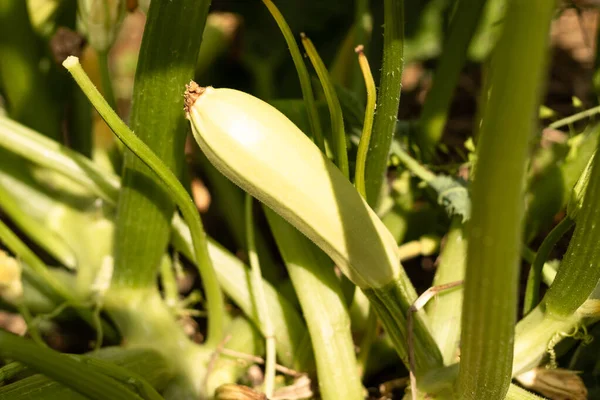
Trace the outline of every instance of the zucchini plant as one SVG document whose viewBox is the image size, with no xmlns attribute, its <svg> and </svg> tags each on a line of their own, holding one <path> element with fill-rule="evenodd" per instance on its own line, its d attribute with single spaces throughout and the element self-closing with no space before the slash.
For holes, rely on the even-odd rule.
<svg viewBox="0 0 600 400">
<path fill-rule="evenodd" d="M 597 335 L 600 272 L 599 233 L 600 166 L 595 155 L 600 127 L 587 119 L 599 111 L 594 108 L 552 123 L 551 129 L 570 128 L 564 151 L 548 153 L 539 143 L 544 122 L 538 118 L 549 78 L 550 28 L 562 8 L 545 0 L 431 1 L 430 7 L 418 9 L 402 0 L 355 1 L 353 10 L 340 0 L 294 10 L 293 2 L 267 0 L 229 4 L 204 0 L 105 1 L 0 0 L 0 163 L 0 306 L 26 328 L 0 329 L 0 399 L 50 398 L 95 399 L 361 399 L 372 396 L 413 399 L 494 399 L 585 398 L 599 363 L 585 358 L 586 347 Z M 430 21 L 432 16 L 447 17 L 446 38 L 438 34 L 439 62 L 420 114 L 398 121 L 405 63 L 419 61 L 410 21 Z M 480 63 L 483 77 L 465 153 L 449 148 L 442 134 L 452 119 L 450 107 L 460 72 L 470 58 L 470 45 L 489 41 Z M 136 22 L 144 34 L 133 52 L 136 72 L 127 74 L 121 50 Z M 419 265 L 437 258 L 434 276 L 424 277 Z M 563 388 L 547 383 L 559 377 L 571 379 Z M 530 268 L 523 291 L 518 278 Z M 60 62 L 48 62 L 51 51 Z"/>
</svg>

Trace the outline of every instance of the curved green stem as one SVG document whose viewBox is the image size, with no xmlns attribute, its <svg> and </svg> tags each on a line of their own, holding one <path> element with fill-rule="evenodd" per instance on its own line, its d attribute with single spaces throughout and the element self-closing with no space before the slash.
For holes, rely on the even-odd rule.
<svg viewBox="0 0 600 400">
<path fill-rule="evenodd" d="M 575 223 L 571 218 L 566 217 L 555 226 L 549 234 L 545 237 L 536 254 L 529 273 L 528 277 L 523 310 L 524 314 L 528 314 L 539 302 L 539 289 L 542 279 L 542 269 L 552 250 L 556 244 Z"/>
<path fill-rule="evenodd" d="M 302 55 L 291 30 L 285 19 L 281 13 L 271 0 L 262 0 L 277 23 L 284 37 L 287 44 L 295 66 L 297 71 L 305 104 L 309 118 L 309 121 L 314 139 L 317 145 L 322 152 L 326 154 L 325 144 L 320 121 L 315 103 L 314 96 L 308 71 L 304 63 Z"/>
<path fill-rule="evenodd" d="M 518 296 L 518 283 L 525 205 L 523 200 L 526 171 L 531 137 L 536 130 L 535 118 L 542 92 L 542 84 L 545 73 L 550 22 L 554 12 L 554 2 L 545 0 L 509 1 L 502 35 L 496 47 L 492 62 L 491 93 L 484 107 L 475 171 L 472 186 L 472 215 L 468 225 L 468 243 L 462 319 L 460 372 L 457 384 L 459 399 L 501 399 L 505 397 L 510 385 L 513 357 L 513 344 Z"/>
<path fill-rule="evenodd" d="M 264 290 L 260 264 L 256 250 L 255 237 L 254 233 L 253 202 L 252 196 L 246 194 L 245 203 L 245 221 L 248 253 L 252 276 L 251 287 L 259 317 L 261 328 L 266 341 L 266 351 L 264 391 L 267 398 L 271 398 L 273 394 L 275 379 L 276 349 L 273 324 L 269 313 Z"/>
<path fill-rule="evenodd" d="M 63 64 L 72 75 L 75 80 L 85 93 L 92 104 L 117 136 L 125 145 L 131 151 L 158 176 L 166 191 L 172 195 L 173 199 L 180 209 L 191 231 L 197 263 L 206 293 L 208 310 L 210 317 L 208 327 L 208 335 L 207 344 L 215 345 L 222 339 L 223 327 L 223 318 L 225 311 L 222 294 L 210 259 L 208 255 L 206 237 L 199 214 L 194 203 L 185 189 L 170 170 L 163 163 L 127 126 L 113 111 L 84 72 L 77 58 L 70 56 Z"/>
<path fill-rule="evenodd" d="M 362 133 L 358 147 L 356 160 L 355 179 L 355 186 L 364 199 L 368 201 L 365 180 L 365 173 L 367 158 L 372 131 L 376 104 L 376 86 L 370 68 L 368 61 L 363 51 L 363 46 L 358 46 L 357 50 L 360 67 L 362 72 L 366 88 L 367 98 L 367 102 L 366 106 Z"/>
<path fill-rule="evenodd" d="M 600 236 L 600 210 L 598 206 L 600 199 L 600 163 L 598 157 L 594 157 L 588 182 L 580 209 L 577 214 L 575 230 L 559 269 L 556 277 L 542 301 L 546 304 L 548 311 L 552 314 L 562 317 L 566 317 L 574 313 L 584 302 L 593 291 L 600 277 L 600 247 L 597 240 Z"/>
</svg>

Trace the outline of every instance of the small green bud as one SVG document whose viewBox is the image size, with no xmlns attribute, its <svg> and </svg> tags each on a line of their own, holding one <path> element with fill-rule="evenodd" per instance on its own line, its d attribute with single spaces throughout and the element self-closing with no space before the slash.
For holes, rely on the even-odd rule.
<svg viewBox="0 0 600 400">
<path fill-rule="evenodd" d="M 101 52 L 108 51 L 114 42 L 119 31 L 123 20 L 126 14 L 126 1 L 122 0 L 79 0 L 78 5 L 79 15 L 80 21 L 86 31 L 90 45 L 96 50 Z"/>
</svg>

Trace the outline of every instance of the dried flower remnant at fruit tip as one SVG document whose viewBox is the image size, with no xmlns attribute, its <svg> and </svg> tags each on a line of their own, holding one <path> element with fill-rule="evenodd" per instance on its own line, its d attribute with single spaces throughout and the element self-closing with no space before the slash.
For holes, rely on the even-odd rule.
<svg viewBox="0 0 600 400">
<path fill-rule="evenodd" d="M 205 92 L 206 88 L 200 86 L 192 80 L 189 84 L 186 85 L 186 90 L 184 96 L 184 102 L 185 104 L 184 109 L 186 113 L 186 117 L 189 119 L 190 110 L 193 106 L 196 100 Z"/>
</svg>

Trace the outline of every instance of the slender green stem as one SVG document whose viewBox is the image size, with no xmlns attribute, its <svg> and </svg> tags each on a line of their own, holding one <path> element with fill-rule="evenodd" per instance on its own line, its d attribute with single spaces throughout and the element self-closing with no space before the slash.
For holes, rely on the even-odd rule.
<svg viewBox="0 0 600 400">
<path fill-rule="evenodd" d="M 378 204 L 385 173 L 387 169 L 388 155 L 395 129 L 400 99 L 401 87 L 401 81 L 404 63 L 403 53 L 404 37 L 404 0 L 384 0 L 384 47 L 380 86 L 380 92 L 378 96 L 377 112 L 374 118 L 373 138 L 370 144 L 366 168 L 367 197 L 371 206 L 376 208 Z"/>
<path fill-rule="evenodd" d="M 90 101 L 118 138 L 158 176 L 166 192 L 171 194 L 173 199 L 180 209 L 191 231 L 197 265 L 205 288 L 210 318 L 207 342 L 215 346 L 222 339 L 223 325 L 223 316 L 225 312 L 222 294 L 215 273 L 211 260 L 208 255 L 206 236 L 198 213 L 195 205 L 185 189 L 170 170 L 162 162 L 127 126 L 114 112 L 106 102 L 82 69 L 77 58 L 69 57 L 63 64 L 69 71 L 87 96 Z"/>
<path fill-rule="evenodd" d="M 466 59 L 470 43 L 482 16 L 486 4 L 486 0 L 459 0 L 455 9 L 446 41 L 434 75 L 433 83 L 424 103 L 419 122 L 420 130 L 417 139 L 423 160 L 427 163 L 435 155 L 435 148 L 443 133 L 449 111 L 451 100 L 454 94 L 460 71 Z"/>
<path fill-rule="evenodd" d="M 548 127 L 554 129 L 558 129 L 568 125 L 570 125 L 580 120 L 592 117 L 600 113 L 600 106 L 596 106 L 587 110 L 582 111 L 565 118 L 558 120 L 548 125 Z"/>
<path fill-rule="evenodd" d="M 287 44 L 299 77 L 302 92 L 308 115 L 313 137 L 317 145 L 322 152 L 326 154 L 325 144 L 320 121 L 315 103 L 313 91 L 310 80 L 310 76 L 304 63 L 302 55 L 292 32 L 284 17 L 271 0 L 262 0 L 277 23 L 284 37 Z"/>
<path fill-rule="evenodd" d="M 58 261 L 69 269 L 75 269 L 77 265 L 77 260 L 74 252 L 62 238 L 56 235 L 55 232 L 46 226 L 41 224 L 21 208 L 16 199 L 14 199 L 10 192 L 0 185 L 0 207 L 23 232 L 39 246 L 46 251 Z"/>
<path fill-rule="evenodd" d="M 555 245 L 574 224 L 575 222 L 570 217 L 566 217 L 560 221 L 544 239 L 538 250 L 532 263 L 528 277 L 523 310 L 524 314 L 528 314 L 539 302 L 539 290 L 542 279 L 542 273 L 543 267 L 551 252 Z"/>
<path fill-rule="evenodd" d="M 114 93 L 112 80 L 110 74 L 109 55 L 109 49 L 105 50 L 98 51 L 98 61 L 101 78 L 102 90 L 104 97 L 107 101 L 109 105 L 112 109 L 116 111 L 117 107 L 116 98 Z"/>
<path fill-rule="evenodd" d="M 374 80 L 366 57 L 362 46 L 358 46 L 356 50 L 358 54 L 359 63 L 363 76 L 365 84 L 367 96 L 367 102 L 366 106 L 362 133 L 357 152 L 355 172 L 355 186 L 363 198 L 368 201 L 365 180 L 365 173 L 367 158 L 372 132 L 376 103 L 376 89 Z"/>
<path fill-rule="evenodd" d="M 496 47 L 492 63 L 491 92 L 484 109 L 478 147 L 478 156 L 472 186 L 472 214 L 468 229 L 468 243 L 462 321 L 460 370 L 457 385 L 459 399 L 503 399 L 510 385 L 513 355 L 512 347 L 518 299 L 518 283 L 524 212 L 523 193 L 530 139 L 536 129 L 534 117 L 538 109 L 546 63 L 548 32 L 555 4 L 546 0 L 509 1 L 504 21 L 503 33 Z"/>
<path fill-rule="evenodd" d="M 16 305 L 18 311 L 24 320 L 27 326 L 27 332 L 31 338 L 34 343 L 41 347 L 49 348 L 47 344 L 44 342 L 37 325 L 35 323 L 34 319 L 31 314 L 28 308 L 23 301 L 19 301 Z"/>
<path fill-rule="evenodd" d="M 71 301 L 75 304 L 75 299 L 71 294 L 48 270 L 48 268 L 38 256 L 21 241 L 18 236 L 13 233 L 4 222 L 0 220 L 0 239 L 8 249 L 16 255 L 19 259 L 25 263 L 24 273 L 30 272 L 43 280 L 49 293 L 54 299 Z"/>
<path fill-rule="evenodd" d="M 42 373 L 47 376 L 56 380 L 78 392 L 92 399 L 102 400 L 107 398 L 119 400 L 143 399 L 117 381 L 105 375 L 96 368 L 81 362 L 66 355 L 36 345 L 23 338 L 4 331 L 0 330 L 0 353 L 4 357 L 19 361 Z"/>
<path fill-rule="evenodd" d="M 334 144 L 336 163 L 346 178 L 349 178 L 349 171 L 345 130 L 344 126 L 343 115 L 339 100 L 337 96 L 335 88 L 329 76 L 328 70 L 319 55 L 311 40 L 302 33 L 301 36 L 302 43 L 311 62 L 321 82 L 329 109 L 331 122 L 332 138 Z"/>
<path fill-rule="evenodd" d="M 254 230 L 253 206 L 253 197 L 247 194 L 245 198 L 245 221 L 248 253 L 252 276 L 251 287 L 257 310 L 261 324 L 262 331 L 266 341 L 265 381 L 264 384 L 266 397 L 271 398 L 273 394 L 275 378 L 276 350 L 273 323 L 268 309 L 263 284 L 260 263 L 256 249 Z"/>
<path fill-rule="evenodd" d="M 598 205 L 600 201 L 600 164 L 598 157 L 594 157 L 588 182 L 580 209 L 577 215 L 575 230 L 566 253 L 562 260 L 556 278 L 542 301 L 546 304 L 549 312 L 564 317 L 574 313 L 583 303 L 593 291 L 600 277 L 600 246 L 598 246 L 598 237 L 600 237 L 600 209 Z"/>
<path fill-rule="evenodd" d="M 415 159 L 408 154 L 401 146 L 397 146 L 394 150 L 394 153 L 398 158 L 405 166 L 408 170 L 425 182 L 429 183 L 435 179 L 436 175 L 425 167 Z"/>
</svg>

